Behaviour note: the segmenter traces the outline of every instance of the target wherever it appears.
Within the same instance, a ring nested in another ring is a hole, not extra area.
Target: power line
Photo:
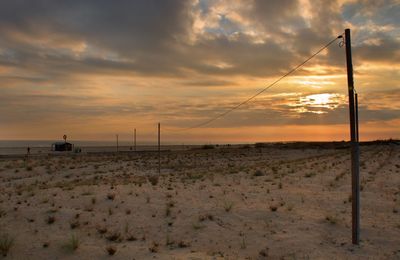
[[[275,85],[283,79],[293,73],[305,64],[331,45],[332,44],[338,39],[343,37],[343,33],[332,40],[322,47],[316,52],[309,57],[298,65],[276,80],[272,83],[255,94],[237,105],[214,117],[207,120],[199,124],[194,125],[190,127],[181,129],[176,131],[184,131],[193,129],[201,127],[207,125],[216,120],[223,117],[233,111],[237,109],[243,105],[249,102],[253,99],[260,95]]]

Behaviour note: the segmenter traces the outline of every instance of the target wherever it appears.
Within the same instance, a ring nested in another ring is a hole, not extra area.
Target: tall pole
[[[136,127],[134,130],[134,151],[136,151]]]
[[[359,141],[359,126],[358,121],[359,123],[358,116],[358,95],[359,94],[355,93],[355,113],[356,129],[356,139],[358,143]]]
[[[160,123],[158,123],[158,173],[162,172],[161,171],[161,156],[160,141]]]
[[[351,153],[352,193],[352,243],[359,245],[360,227],[360,199],[359,192],[360,194],[359,179],[359,159],[358,130],[358,116],[356,113],[358,109],[355,103],[355,97],[353,74],[353,70],[351,48],[350,29],[346,29],[345,32],[346,57],[348,85],[349,105],[350,130],[351,144]]]
[[[116,135],[116,141],[117,153],[119,150],[119,137],[117,133]]]

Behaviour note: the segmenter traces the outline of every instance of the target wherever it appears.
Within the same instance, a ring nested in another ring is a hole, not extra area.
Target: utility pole
[[[351,153],[352,193],[352,243],[357,245],[359,244],[360,230],[360,201],[359,168],[359,164],[358,121],[358,100],[357,94],[355,94],[354,86],[351,47],[350,29],[346,29],[345,32],[346,59],[347,67],[348,91],[349,99],[349,110],[350,126],[351,148]]]
[[[116,145],[117,149],[117,153],[119,150],[119,136],[120,135],[116,134],[116,143],[117,147]]]
[[[134,130],[134,151],[136,151],[136,127]]]
[[[161,156],[160,141],[160,123],[158,123],[158,173],[162,172],[161,171]]]

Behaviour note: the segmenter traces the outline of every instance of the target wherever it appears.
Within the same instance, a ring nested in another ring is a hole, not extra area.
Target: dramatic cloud
[[[343,32],[344,28],[352,28],[352,36],[356,85],[360,98],[360,119],[377,133],[369,130],[368,138],[400,137],[389,123],[386,131],[379,131],[369,125],[378,122],[393,122],[400,119],[398,103],[399,90],[400,30],[400,5],[398,1],[340,0],[335,1],[281,0],[264,1],[260,0],[202,0],[180,1],[176,0],[98,1],[81,0],[61,1],[56,0],[16,1],[9,0],[0,2],[0,112],[0,139],[49,138],[66,131],[78,138],[101,138],[136,127],[148,132],[158,120],[175,129],[195,125],[240,103],[304,60],[326,43]],[[210,125],[210,138],[216,141],[222,136],[211,132],[223,127],[230,134],[238,127],[312,126],[319,125],[330,128],[334,139],[345,134],[347,129],[340,130],[347,121],[347,106],[344,49],[339,47],[339,41],[288,78],[249,104]],[[173,137],[173,141],[201,139],[196,133]],[[304,132],[295,139],[307,139]]]

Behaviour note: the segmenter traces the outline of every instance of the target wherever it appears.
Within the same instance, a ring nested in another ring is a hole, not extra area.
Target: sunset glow
[[[112,140],[117,133],[125,140],[130,140],[133,129],[137,128],[142,142],[153,142],[157,123],[161,121],[165,142],[173,143],[190,142],[241,142],[295,140],[313,140],[315,131],[322,130],[319,140],[349,140],[346,67],[344,48],[339,47],[339,40],[292,75],[239,109],[201,129],[186,131],[181,130],[201,123],[237,105],[270,84],[348,28],[352,30],[355,82],[360,101],[360,139],[399,138],[399,129],[394,122],[400,120],[399,94],[400,66],[400,35],[398,14],[400,9],[399,1],[324,1],[317,5],[307,0],[273,1],[230,1],[220,0],[162,1],[151,4],[128,2],[119,5],[105,1],[31,1],[1,1],[0,6],[0,101],[0,140],[40,139],[59,139],[65,132],[75,140]]]

